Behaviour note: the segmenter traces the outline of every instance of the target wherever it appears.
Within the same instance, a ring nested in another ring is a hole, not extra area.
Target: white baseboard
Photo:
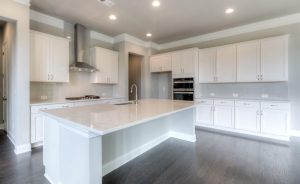
[[[36,143],[32,143],[31,146],[33,148],[35,148],[43,146],[43,142],[38,142]]]
[[[186,141],[191,142],[196,142],[196,135],[192,135],[184,134],[176,132],[169,132],[169,137],[170,137]]]
[[[47,174],[45,172],[44,177],[46,178],[50,184],[55,184]],[[63,184],[60,182],[56,183],[59,184]]]
[[[21,145],[15,145],[15,150],[14,151],[16,155],[28,152],[31,152],[31,144],[25,144]]]
[[[298,130],[290,130],[289,133],[290,136],[293,137],[300,137],[300,131]]]
[[[104,165],[103,166],[103,176],[118,168],[128,162],[132,160],[142,154],[151,149],[170,138],[169,135],[170,134],[165,134],[143,145],[120,157]]]

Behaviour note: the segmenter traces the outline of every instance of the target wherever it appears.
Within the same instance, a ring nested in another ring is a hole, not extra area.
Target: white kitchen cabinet
[[[199,67],[198,71],[199,77],[199,82],[202,83],[211,83],[215,82],[215,71],[216,53],[216,48],[208,48],[210,49],[205,49],[199,50],[199,62],[198,67]]]
[[[202,99],[204,100],[198,100],[197,102],[199,103],[196,108],[196,124],[202,124],[209,125],[213,125],[213,100],[206,100]]]
[[[236,45],[226,45],[228,46],[218,47],[217,49],[216,68],[216,76],[215,81],[218,82],[226,83],[229,82],[236,82]]]
[[[194,48],[190,49],[183,50],[172,52],[172,74],[175,75],[180,75],[185,74],[194,75],[197,70],[198,54],[198,49]]]
[[[290,109],[289,104],[285,103],[262,102],[261,107],[261,132],[265,134],[268,134],[280,136],[286,136],[288,132],[289,113]]]
[[[151,57],[150,60],[150,71],[153,72],[165,72],[172,71],[172,58],[170,53],[165,53],[167,54],[156,55]]]
[[[113,84],[118,84],[118,52],[98,47],[96,47],[91,49],[91,53],[92,65],[98,69],[98,71],[92,73],[91,78],[91,83]]]
[[[69,82],[69,40],[64,38],[54,36],[34,31],[31,31],[30,36],[30,81],[35,82]]]
[[[44,117],[43,115],[39,113],[40,114],[31,114],[31,143],[35,143],[43,141],[43,137],[44,123]]]
[[[261,80],[266,82],[271,81],[269,82],[276,81],[287,81],[288,79],[288,37],[286,36],[280,36],[282,37],[277,37],[269,38],[261,40]]]
[[[235,104],[235,129],[252,132],[259,132],[260,130],[260,103],[255,101],[236,101]]]
[[[214,103],[214,125],[217,126],[228,128],[233,128],[234,126],[234,101],[230,100],[215,100]]]
[[[260,41],[249,41],[251,42],[246,42],[238,44],[237,47],[237,82],[255,82],[260,81]]]

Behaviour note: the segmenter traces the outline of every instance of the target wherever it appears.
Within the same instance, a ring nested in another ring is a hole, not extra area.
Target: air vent
[[[115,3],[113,1],[109,0],[97,0],[98,2],[108,7],[111,7],[115,5]]]

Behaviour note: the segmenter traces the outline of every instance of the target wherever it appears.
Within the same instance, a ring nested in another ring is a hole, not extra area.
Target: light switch
[[[261,98],[269,98],[269,95],[267,94],[261,94]]]
[[[236,98],[240,96],[239,95],[238,93],[233,93],[232,96]]]
[[[213,97],[215,96],[215,93],[210,93],[210,96]]]

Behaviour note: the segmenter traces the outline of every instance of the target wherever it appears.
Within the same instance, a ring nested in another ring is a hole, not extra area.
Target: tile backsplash
[[[90,81],[90,73],[73,72],[70,72],[70,82],[68,83],[49,83],[35,82],[31,82],[30,88],[31,92],[31,99],[39,99],[43,96],[47,96],[48,99],[62,99],[66,97],[78,96],[89,95],[112,96],[117,96],[117,95],[114,91],[114,85],[94,84],[92,84],[88,81]]]

